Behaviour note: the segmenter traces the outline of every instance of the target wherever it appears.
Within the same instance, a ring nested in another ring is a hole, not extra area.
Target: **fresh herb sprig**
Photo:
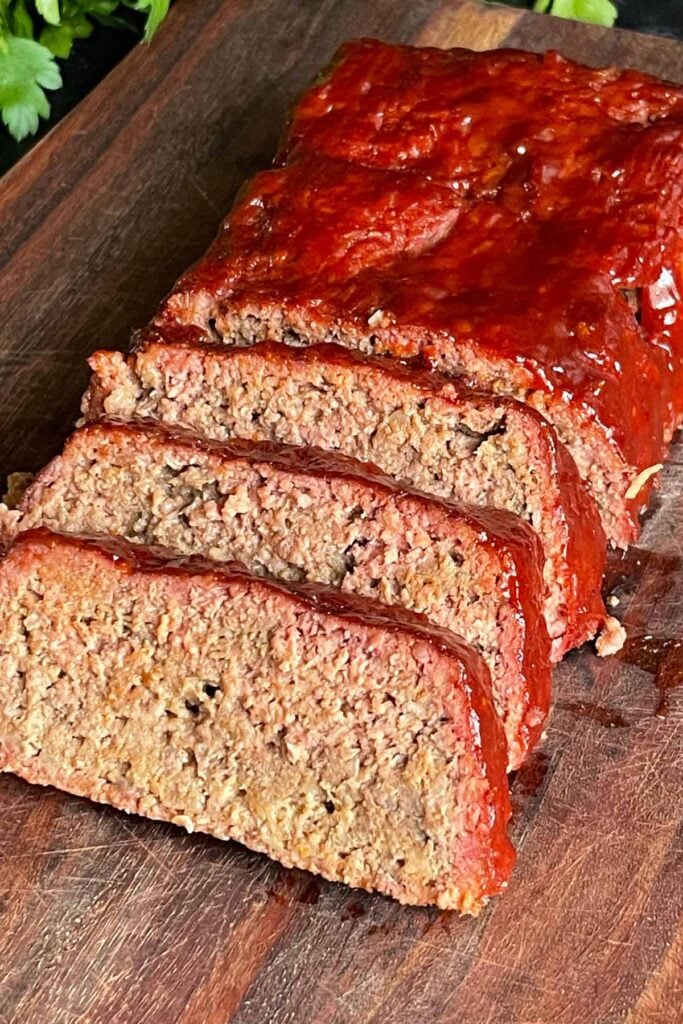
[[[534,10],[540,12],[547,12],[560,17],[588,22],[609,27],[615,24],[618,14],[616,6],[609,0],[535,0]]]
[[[61,88],[62,80],[57,61],[65,59],[70,55],[75,40],[89,37],[97,24],[135,31],[135,25],[127,14],[135,10],[145,16],[144,39],[149,40],[166,16],[171,0],[0,0],[0,117],[7,130],[18,141],[37,131],[40,119],[49,117],[50,106],[46,92]]]

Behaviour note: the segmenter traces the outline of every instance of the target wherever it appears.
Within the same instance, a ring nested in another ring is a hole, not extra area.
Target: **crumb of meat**
[[[5,550],[9,545],[15,536],[22,518],[21,514],[17,509],[9,508],[5,503],[0,503],[0,550]]]
[[[626,640],[627,635],[626,630],[620,622],[614,616],[608,616],[605,621],[604,625],[600,634],[596,640],[596,648],[597,652],[600,657],[606,657],[614,654],[621,650]]]

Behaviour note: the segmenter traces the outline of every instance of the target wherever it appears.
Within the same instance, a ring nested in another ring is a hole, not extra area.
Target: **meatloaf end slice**
[[[302,349],[265,342],[247,348],[157,343],[129,356],[103,351],[92,356],[93,377],[83,405],[86,419],[106,415],[126,420],[142,417],[185,428],[220,442],[237,438],[325,448],[377,465],[383,472],[418,489],[451,500],[504,509],[521,516],[534,527],[544,543],[545,615],[555,658],[590,638],[605,619],[600,590],[605,558],[605,541],[595,503],[581,482],[574,463],[549,423],[533,409],[515,400],[478,393],[426,371],[419,373],[390,360],[365,358],[340,346],[318,345]]]
[[[497,201],[468,203],[442,188],[423,210],[415,175],[309,160],[257,175],[206,256],[181,278],[141,341],[160,333],[167,341],[188,335],[235,346],[268,339],[302,346],[328,340],[365,353],[419,361],[475,387],[519,399],[536,408],[553,424],[598,503],[607,537],[617,546],[627,546],[637,535],[638,521],[681,411],[675,359],[670,357],[666,338],[659,344],[649,340],[624,294],[615,286],[613,260],[609,254],[589,259],[583,251],[595,228],[588,230],[578,215],[542,221]],[[378,210],[374,230],[369,231],[367,210]],[[622,267],[624,282],[634,278]]]
[[[37,531],[20,536],[0,564],[0,767],[35,783],[50,785],[135,813],[240,842],[275,859],[357,887],[383,892],[405,903],[432,904],[474,913],[507,882],[514,856],[506,831],[509,809],[502,733],[490,703],[487,670],[475,653],[447,633],[426,629],[413,616],[317,588],[287,588],[233,568],[166,560],[143,549],[109,545]]]
[[[424,614],[431,621],[461,635],[482,654],[492,674],[494,702],[504,724],[511,768],[518,768],[541,735],[550,700],[550,645],[542,614],[541,548],[533,529],[511,513],[460,506],[402,489],[368,465],[318,450],[242,441],[221,445],[178,434],[162,426],[92,422],[73,434],[63,453],[41,472],[21,503],[23,528],[42,526],[59,532],[94,535],[112,534],[142,545],[159,545],[184,555],[201,555],[220,562],[239,561],[251,571],[283,580],[321,583]]]

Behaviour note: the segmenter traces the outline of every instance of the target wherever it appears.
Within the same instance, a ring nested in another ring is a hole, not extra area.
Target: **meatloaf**
[[[592,636],[605,617],[600,592],[606,544],[594,503],[582,485],[572,460],[547,421],[529,407],[510,399],[471,391],[434,373],[414,371],[389,360],[366,358],[335,345],[317,345],[302,349],[264,342],[247,348],[157,343],[129,356],[103,351],[92,356],[93,378],[83,406],[86,418],[108,415],[125,420],[143,417],[190,429],[219,442],[237,438],[325,448],[377,465],[385,473],[422,491],[458,501],[504,509],[521,516],[535,528],[544,545],[545,618],[553,643],[554,659]]]
[[[62,454],[43,470],[22,501],[23,528],[42,526],[59,532],[115,536],[145,545],[159,545],[184,555],[202,555],[218,561],[239,561],[251,571],[284,580],[322,583],[416,611],[463,636],[481,653],[491,670],[495,705],[504,723],[511,768],[518,768],[541,734],[550,699],[549,641],[542,615],[541,551],[533,529],[510,513],[455,505],[400,489],[372,467],[323,451],[239,441],[220,446],[158,426],[93,422],[74,433]]]
[[[683,90],[640,75],[585,69],[553,55],[545,58],[509,51],[478,54],[413,49],[362,40],[345,48],[331,73],[300,102],[283,152],[291,163],[255,177],[204,260],[183,277],[159,311],[155,325],[171,339],[193,328],[195,337],[243,344],[266,338],[300,344],[332,339],[361,351],[424,360],[479,387],[526,400],[549,418],[571,450],[600,507],[607,536],[622,547],[637,536],[639,516],[683,410],[683,341],[680,323],[683,189]]]
[[[239,841],[278,860],[354,886],[384,892],[405,903],[430,903],[474,913],[506,883],[514,857],[506,832],[509,808],[502,732],[492,708],[486,667],[473,651],[445,631],[426,630],[417,617],[322,588],[286,586],[250,575],[237,568],[168,560],[142,548],[91,542],[38,531],[23,534],[0,563],[0,769],[132,812]]]

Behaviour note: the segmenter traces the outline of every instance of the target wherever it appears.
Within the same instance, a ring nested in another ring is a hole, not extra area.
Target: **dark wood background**
[[[683,637],[683,572],[681,568],[683,461],[679,445],[663,475],[663,486],[638,548],[613,568],[610,584],[622,601],[617,610],[634,635],[653,634],[649,647],[635,639],[621,658],[601,661],[588,649],[570,656],[556,673],[556,701],[547,742],[514,781],[519,862],[510,888],[477,921],[425,909],[408,909],[283,869],[244,849],[134,818],[4,776],[0,781],[0,1024],[584,1024],[680,1024],[683,1020],[683,714],[678,638]],[[242,180],[269,160],[290,102],[343,39],[362,34],[435,45],[554,47],[588,62],[636,66],[683,81],[683,47],[679,44],[464,2],[429,0],[180,0],[150,49],[135,49],[84,102],[0,182],[0,368],[0,472],[36,469],[58,449],[74,418],[86,379],[84,356],[98,345],[125,346],[130,327],[143,322],[175,277],[206,246]]]

